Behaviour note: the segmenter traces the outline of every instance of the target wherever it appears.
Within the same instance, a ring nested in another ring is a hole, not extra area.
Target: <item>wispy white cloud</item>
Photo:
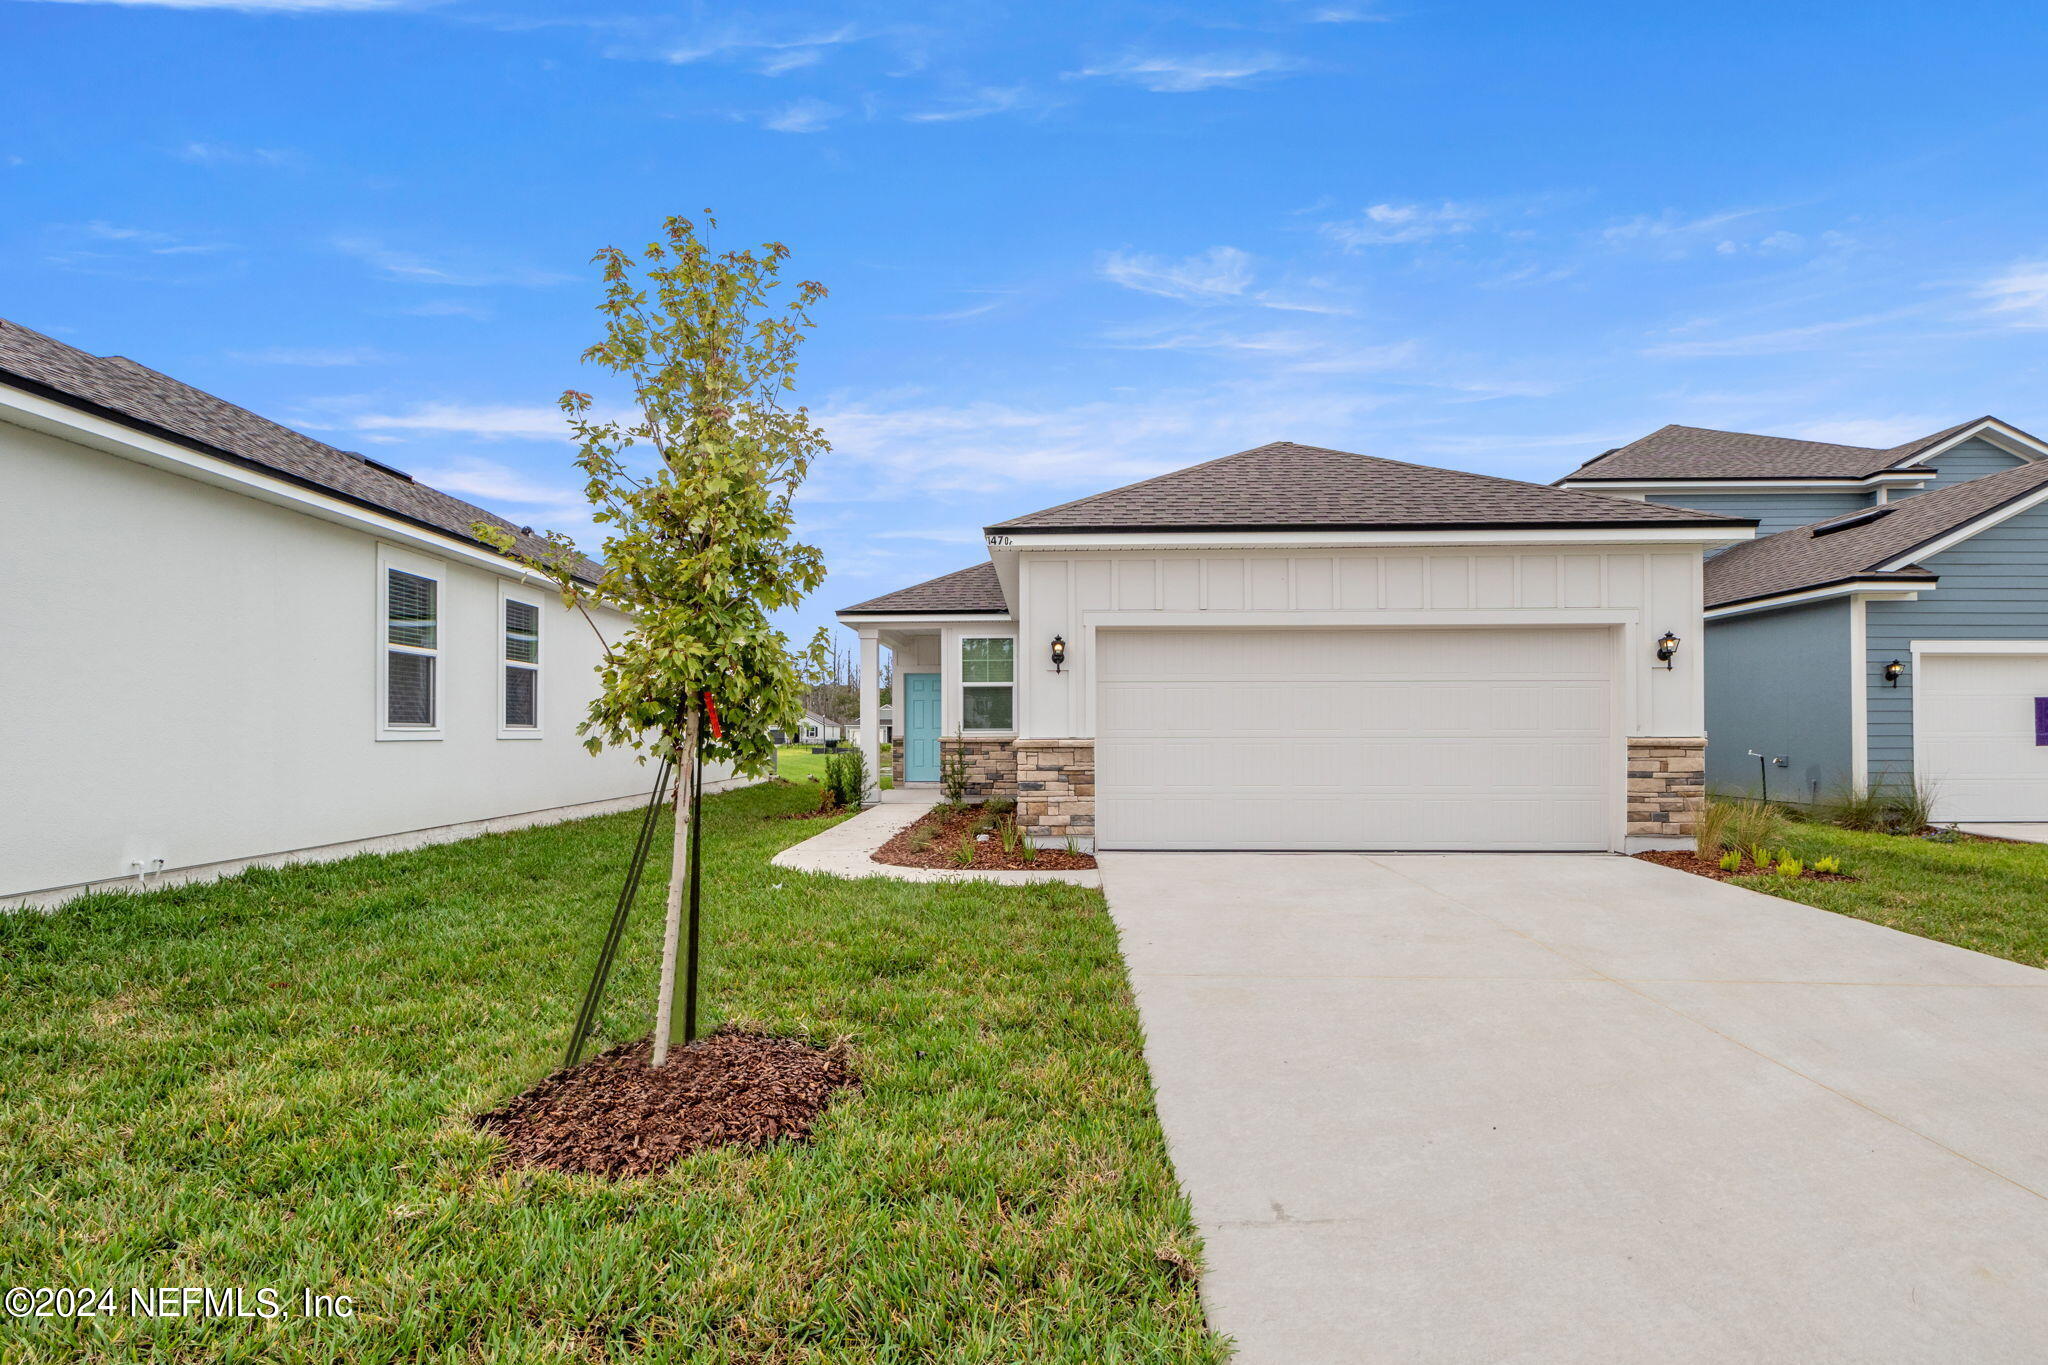
[[[403,412],[356,412],[343,415],[333,424],[346,429],[366,432],[456,434],[482,439],[534,439],[568,441],[570,433],[564,415],[555,407],[438,402],[417,405]]]
[[[1326,237],[1349,250],[1376,245],[1409,244],[1430,241],[1444,236],[1469,232],[1485,212],[1475,206],[1446,202],[1434,206],[1412,203],[1381,203],[1370,205],[1356,218],[1323,223],[1318,230]]]
[[[547,483],[501,463],[472,456],[466,456],[414,470],[415,476],[432,486],[450,492],[494,502],[587,511],[587,504],[580,491],[572,485]]]
[[[984,534],[978,530],[970,529],[951,530],[935,529],[899,529],[874,532],[877,539],[904,539],[949,544],[970,544],[979,546],[984,544]]]
[[[872,502],[914,493],[922,499],[951,492],[972,493],[976,507],[992,515],[1024,510],[1279,439],[1338,445],[1355,438],[1358,419],[1387,400],[1354,384],[1260,383],[1214,385],[1043,406],[1008,402],[927,403],[921,394],[876,395],[826,403],[817,415],[835,447],[806,494],[811,502]]]
[[[1706,251],[1723,256],[1782,256],[1804,251],[1810,247],[1839,248],[1853,244],[1843,233],[1828,231],[1813,237],[1755,221],[1779,210],[1769,207],[1741,207],[1691,217],[1669,210],[1656,215],[1640,215],[1603,227],[1594,234],[1595,244],[1611,250],[1644,253],[1668,260],[1680,260]]]
[[[1040,112],[1053,106],[1052,102],[1034,93],[1025,85],[1009,87],[983,87],[957,97],[952,101],[933,108],[911,112],[903,116],[906,122],[939,123],[962,121],[1015,112]]]
[[[44,258],[47,264],[77,272],[127,278],[150,278],[166,261],[157,258],[204,258],[224,256],[239,249],[228,243],[189,240],[168,232],[95,220],[85,224],[58,225],[50,230],[57,244]]]
[[[396,312],[407,315],[426,317],[462,317],[485,322],[496,316],[492,310],[482,305],[466,301],[450,299],[438,299],[427,301],[397,309]]]
[[[2048,259],[2015,264],[1986,282],[1975,291],[1976,297],[1985,300],[1988,311],[2014,326],[2031,328],[2048,326]]]
[[[1105,78],[1133,84],[1149,91],[1164,93],[1188,93],[1249,83],[1258,79],[1298,69],[1300,63],[1280,53],[1256,53],[1177,56],[1135,54],[1065,74],[1067,78]]]
[[[301,159],[298,153],[287,149],[254,147],[241,147],[220,143],[189,141],[172,150],[171,154],[178,159],[199,165],[243,165],[269,167],[286,167],[298,164]]]
[[[1329,287],[1317,282],[1280,289],[1254,289],[1253,257],[1241,249],[1223,244],[1176,262],[1150,254],[1119,250],[1105,254],[1098,267],[1102,277],[1126,288],[1152,295],[1200,304],[1233,303],[1282,311],[1348,317],[1353,310],[1334,297],[1315,292]]]
[[[572,276],[520,266],[507,266],[464,260],[438,260],[413,252],[390,248],[377,238],[345,234],[331,239],[332,248],[364,263],[381,278],[396,282],[457,287],[511,286],[540,287],[565,282]]]
[[[1126,288],[1150,294],[1192,302],[1212,302],[1242,296],[1252,282],[1251,256],[1239,248],[1223,245],[1177,262],[1141,253],[1118,251],[1107,254],[1099,269],[1103,277]]]
[[[1954,417],[1931,416],[1922,414],[1881,418],[1857,417],[1811,421],[1792,426],[1779,433],[1800,439],[1884,449],[1892,447],[1953,425]]]
[[[658,50],[659,58],[675,65],[717,60],[751,59],[762,74],[777,75],[818,63],[826,49],[859,40],[862,35],[853,25],[775,36],[767,35],[758,24],[733,24],[700,32]]]
[[[1881,324],[1923,314],[1924,306],[1917,306],[1798,326],[1761,331],[1720,338],[1667,342],[1645,348],[1644,355],[1673,357],[1752,356],[1793,353],[1823,348],[1838,343],[1849,334],[1866,331]]]
[[[761,125],[773,131],[799,134],[820,132],[845,112],[841,108],[815,98],[805,97],[763,116]]]
[[[276,346],[254,350],[229,352],[230,358],[244,363],[322,368],[348,367],[391,362],[395,357],[371,347],[305,348]]]

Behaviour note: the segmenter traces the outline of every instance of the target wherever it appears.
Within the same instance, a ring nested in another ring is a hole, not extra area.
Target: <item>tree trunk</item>
[[[666,902],[662,962],[651,1066],[658,1068],[666,1064],[671,1039],[685,901],[689,872],[689,831],[692,814],[692,779],[700,737],[701,712],[692,707],[676,755],[676,790],[671,873]]]

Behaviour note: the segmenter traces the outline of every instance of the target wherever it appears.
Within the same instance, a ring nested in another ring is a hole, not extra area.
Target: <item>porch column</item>
[[[860,627],[859,744],[865,759],[870,785],[869,791],[864,795],[863,804],[875,804],[879,799],[879,750],[879,648],[878,627]]]

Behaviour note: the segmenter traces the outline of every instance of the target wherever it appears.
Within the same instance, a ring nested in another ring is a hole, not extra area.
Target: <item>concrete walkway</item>
[[[927,795],[914,788],[907,791],[886,790],[880,793],[880,802],[857,815],[775,855],[770,861],[775,866],[848,878],[878,877],[917,882],[985,881],[999,883],[1062,882],[1089,887],[1101,886],[1099,871],[1027,871],[927,869],[874,862],[871,855],[897,833],[916,822],[937,803],[936,794]]]
[[[1207,1243],[1206,1299],[1214,1327],[1239,1339],[1241,1365],[1341,1362],[2034,1362],[2048,1351],[2048,973],[1629,859],[1565,855],[1104,854],[1102,872],[1136,987],[1168,1142]]]

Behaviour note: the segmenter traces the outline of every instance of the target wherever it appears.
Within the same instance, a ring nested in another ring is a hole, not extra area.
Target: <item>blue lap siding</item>
[[[1871,505],[1872,495],[1866,492],[1772,492],[1761,490],[1755,493],[1709,494],[1662,492],[1650,495],[1648,501],[1730,516],[1759,518],[1760,522],[1756,534],[1758,538],[1848,513]]]
[[[1943,553],[1918,561],[1941,576],[1939,587],[1913,602],[1867,602],[1866,678],[1869,688],[1869,754],[1871,782],[1907,781],[1913,770],[1911,642],[1915,640],[2023,640],[2048,642],[2048,506],[2022,512]],[[1897,688],[1884,684],[1881,669],[1894,657],[1909,665]]]
[[[1708,787],[1714,793],[1758,795],[1760,774],[1757,760],[1748,756],[1750,749],[1790,759],[1787,767],[1768,771],[1771,798],[1805,803],[1847,784],[1851,763],[1848,660],[1850,644],[1849,607],[1845,599],[1835,599],[1803,606],[1727,618],[1707,625],[1705,663]]]
[[[1980,440],[1970,440],[1926,463],[1937,469],[1937,475],[1929,480],[1922,490],[1895,490],[1890,496],[1896,499],[2007,470],[2022,462],[2019,458]]]

